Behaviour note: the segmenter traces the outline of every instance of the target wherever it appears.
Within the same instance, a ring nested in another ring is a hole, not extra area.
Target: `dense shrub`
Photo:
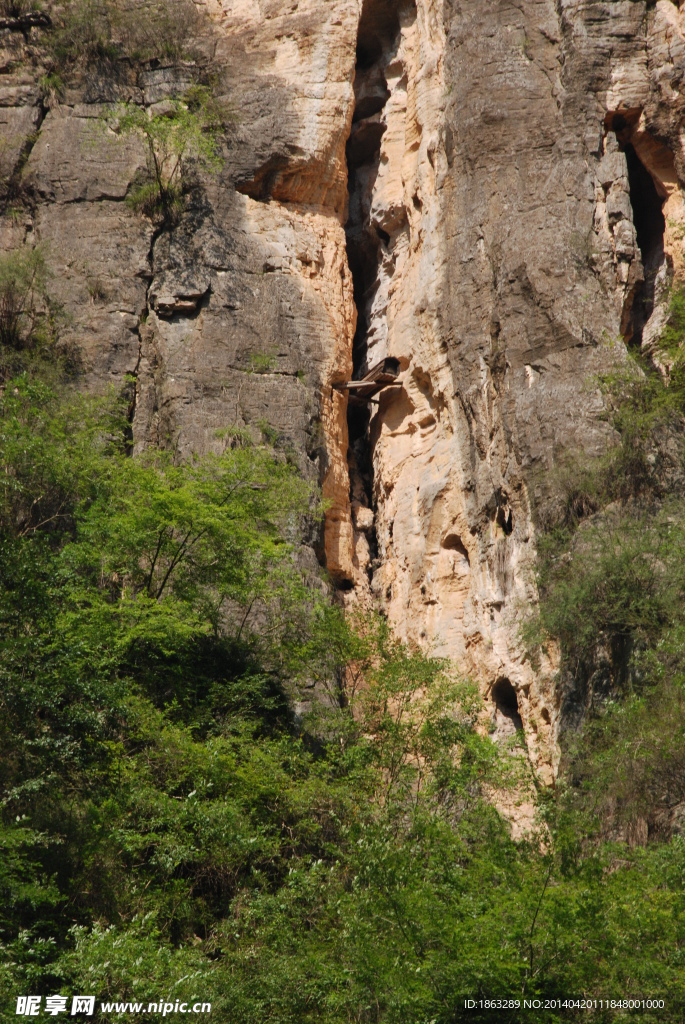
[[[11,251],[0,258],[0,345],[15,350],[35,343],[45,297],[47,273],[43,251],[39,248]]]
[[[49,275],[43,246],[15,250],[0,256],[0,384],[33,362],[44,361],[46,371],[55,358],[55,344],[58,326],[61,319],[61,310],[49,297],[47,288]],[[61,354],[66,359],[66,351]]]

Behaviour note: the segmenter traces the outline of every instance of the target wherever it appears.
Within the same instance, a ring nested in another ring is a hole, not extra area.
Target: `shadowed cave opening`
[[[494,720],[498,730],[506,733],[518,731],[523,729],[522,719],[520,715],[516,690],[508,678],[500,677],[494,684],[491,691],[491,699],[494,705]],[[506,727],[502,730],[502,725]]]
[[[401,28],[397,0],[365,0],[359,22],[354,85],[355,107],[351,131],[346,149],[349,203],[346,227],[347,257],[353,281],[354,299],[357,311],[357,325],[353,345],[353,379],[360,379],[368,369],[367,350],[371,306],[378,287],[382,248],[391,240],[384,231],[372,223],[371,208],[374,187],[380,165],[382,137],[386,129],[382,114],[390,94],[386,79],[385,70],[397,49]],[[369,437],[371,404],[350,394],[348,400],[350,499],[372,508],[373,471]],[[376,556],[376,541],[373,533],[369,538],[372,558]]]
[[[623,316],[622,332],[627,343],[637,348],[641,347],[644,328],[654,311],[656,280],[666,258],[664,247],[665,220],[663,210],[666,194],[660,194],[653,176],[640,158],[635,148],[629,140],[636,126],[636,112],[631,115],[615,114],[609,123],[610,129],[614,132],[621,151],[625,154],[628,173],[629,194],[637,243],[641,256],[644,278],[636,285]]]
[[[643,264],[644,280],[637,286],[631,308],[627,339],[633,345],[640,347],[644,328],[654,309],[655,287],[657,275],[665,260],[664,243],[665,220],[662,210],[664,199],[659,195],[652,176],[639,158],[633,146],[629,143],[623,147],[627,163],[631,206],[633,211],[633,221]]]
[[[461,538],[458,534],[450,533],[442,540],[441,547],[447,550],[455,551],[465,560],[466,564],[470,566],[470,558],[467,550],[463,543]]]

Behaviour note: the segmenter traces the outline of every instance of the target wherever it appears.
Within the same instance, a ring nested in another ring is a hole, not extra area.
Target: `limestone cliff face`
[[[535,598],[533,503],[549,494],[548,472],[566,451],[601,451],[607,432],[592,375],[621,359],[625,344],[650,346],[664,320],[667,289],[685,267],[683,237],[685,18],[671,1],[524,0],[518,5],[448,0],[199,0],[198,49],[235,114],[221,172],[200,179],[175,230],[161,233],[122,201],[145,161],[142,148],[103,133],[97,120],[103,104],[124,97],[149,107],[182,87],[191,67],[127,67],[109,78],[92,69],[56,98],[40,87],[40,38],[46,19],[0,20],[0,170],[9,189],[0,234],[2,248],[45,241],[53,271],[51,289],[67,313],[67,333],[79,344],[93,387],[136,375],[132,428],[136,445],[168,444],[182,455],[227,444],[226,430],[267,425],[298,450],[304,471],[318,476],[328,503],[325,530],[310,546],[346,602],[381,608],[401,635],[455,661],[478,679],[491,704],[497,734],[520,715],[533,762],[546,780],[552,777],[559,704],[551,664],[533,670],[518,642],[518,621]],[[351,405],[338,386],[388,355],[400,360],[401,378],[371,405]]]
[[[402,633],[462,662],[490,690],[496,716],[507,715],[506,700],[497,697],[512,683],[534,763],[549,778],[558,717],[551,665],[534,672],[517,643],[517,620],[535,596],[532,577],[535,542],[530,503],[559,456],[572,449],[599,450],[605,441],[592,374],[621,358],[622,342],[650,344],[663,320],[665,295],[672,275],[682,273],[681,102],[678,92],[684,69],[682,19],[673,4],[525,3],[519,7],[448,2],[441,6],[417,0],[415,16],[407,18],[391,61],[379,173],[374,184],[369,216],[392,237],[383,241],[375,294],[369,309],[369,352],[401,356],[409,363],[401,388],[385,392],[370,424],[379,561],[370,586]]]

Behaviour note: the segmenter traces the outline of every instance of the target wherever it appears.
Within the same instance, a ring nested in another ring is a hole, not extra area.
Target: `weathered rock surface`
[[[181,455],[225,445],[231,429],[268,427],[297,451],[305,472],[318,475],[328,506],[324,535],[314,547],[346,601],[382,609],[400,635],[455,661],[477,677],[507,732],[497,694],[512,685],[532,760],[546,780],[553,774],[558,711],[552,664],[533,669],[518,640],[518,623],[535,598],[533,503],[547,498],[550,469],[570,450],[600,451],[608,436],[592,375],[621,359],[625,343],[651,345],[663,321],[669,282],[685,273],[684,121],[685,17],[671,1],[524,0],[517,6],[450,0],[197,0],[204,25],[198,44],[235,114],[221,171],[201,177],[175,230],[161,233],[124,202],[146,159],[141,145],[108,134],[99,117],[105,102],[126,98],[150,107],[190,80],[190,68],[151,67],[105,79],[94,70],[55,99],[38,86],[41,25],[0,24],[0,169],[7,196],[0,234],[2,248],[45,242],[53,274],[51,290],[66,312],[67,333],[79,344],[93,388],[136,374],[134,443],[172,445]],[[401,360],[399,384],[381,392],[377,406],[349,408],[339,385],[389,354]]]

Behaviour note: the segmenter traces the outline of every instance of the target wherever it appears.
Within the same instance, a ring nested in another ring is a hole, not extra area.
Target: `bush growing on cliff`
[[[685,492],[685,294],[676,287],[670,297],[668,319],[660,338],[649,354],[626,353],[625,363],[612,371],[598,375],[592,383],[598,385],[605,399],[605,418],[615,430],[614,441],[603,456],[589,459],[581,453],[568,455],[551,475],[556,498],[537,510],[538,525],[547,536],[561,530],[571,536],[579,523],[613,502],[660,502],[669,495]]]
[[[15,363],[19,353],[26,350],[32,350],[49,340],[52,333],[47,295],[48,272],[43,248],[38,247],[15,250],[0,256],[0,349],[4,349],[2,361],[5,365],[0,370],[0,374],[5,375],[11,371],[8,364]]]
[[[626,366],[598,378],[607,403],[606,415],[615,430],[617,440],[601,458],[572,462],[565,476],[556,475],[562,495],[554,510],[542,520],[543,534],[539,542],[541,592],[551,599],[542,607],[552,633],[562,639],[565,650],[577,653],[587,637],[604,631],[610,620],[629,634],[636,627],[653,632],[651,597],[674,608],[679,606],[664,591],[668,579],[678,588],[681,577],[677,562],[683,523],[677,498],[685,489],[685,314],[681,292],[672,293],[669,320],[653,355],[659,362],[663,353],[669,354],[669,370],[666,374],[644,359],[629,356]],[[578,586],[589,596],[586,602],[578,593],[565,595],[565,588]],[[562,624],[567,612],[571,617],[567,625]]]
[[[190,165],[216,171],[221,165],[218,146],[219,134],[222,126],[220,114],[207,89],[195,86],[181,99],[170,99],[163,104],[163,110],[151,113],[133,104],[129,104],[114,111],[108,119],[110,127],[123,137],[136,135],[146,144],[148,179],[133,189],[128,198],[129,205],[153,218],[158,217],[165,223],[171,223],[180,212],[182,196]]]
[[[685,598],[685,565],[681,556],[685,545],[685,523],[676,504],[653,513],[633,506],[626,509],[611,508],[582,526],[575,536],[569,554],[567,534],[558,534],[541,544],[542,560],[539,579],[540,590],[544,597],[540,612],[543,629],[561,642],[568,662],[574,671],[584,662],[593,663],[599,646],[606,645],[617,662],[632,649],[655,646],[668,628],[679,619]]]

